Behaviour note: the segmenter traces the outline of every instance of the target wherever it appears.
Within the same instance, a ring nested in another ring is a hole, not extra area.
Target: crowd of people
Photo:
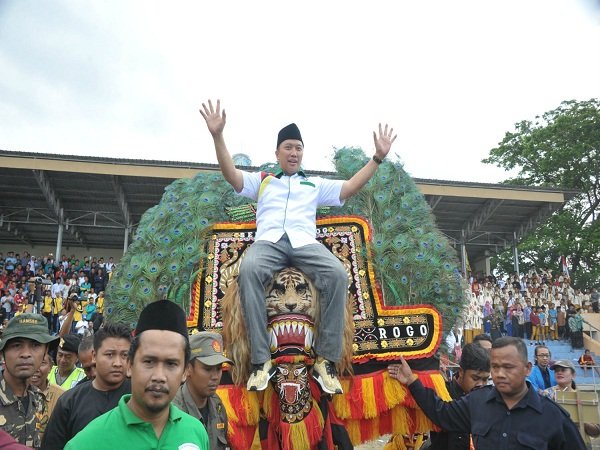
[[[10,251],[6,256],[0,252],[0,329],[4,327],[11,318],[27,312],[42,313],[47,319],[50,332],[56,334],[60,329],[69,311],[69,304],[67,300],[71,300],[75,311],[71,329],[82,335],[90,334],[92,328],[97,330],[101,324],[104,301],[104,292],[116,265],[114,258],[110,256],[105,262],[104,257],[86,257],[82,259],[72,256],[63,255],[58,262],[51,253],[39,258],[25,251],[21,254]]]
[[[112,449],[123,445],[132,449],[160,448],[213,449],[227,448],[228,425],[225,407],[215,392],[220,382],[223,363],[232,363],[224,356],[222,337],[217,333],[199,332],[189,336],[185,312],[172,301],[163,300],[150,303],[142,312],[134,330],[121,323],[104,324],[92,335],[83,337],[71,332],[68,321],[58,335],[51,334],[46,318],[41,314],[26,312],[14,316],[2,332],[0,347],[3,359],[3,369],[0,375],[0,448],[7,450],[36,449]]]
[[[469,302],[463,323],[457,324],[457,328],[463,328],[468,342],[473,335],[483,332],[491,335],[494,339],[503,336],[519,337],[530,340],[530,345],[542,344],[550,340],[570,339],[575,348],[583,348],[582,336],[583,322],[581,312],[599,312],[598,304],[600,296],[595,287],[590,289],[581,289],[573,287],[569,276],[565,274],[554,275],[549,268],[538,269],[533,266],[526,274],[511,274],[505,281],[504,277],[468,275],[469,287],[467,294]]]

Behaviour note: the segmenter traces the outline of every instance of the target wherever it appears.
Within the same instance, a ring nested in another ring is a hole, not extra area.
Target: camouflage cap
[[[223,353],[223,343],[221,335],[217,333],[202,331],[194,334],[190,336],[191,357],[192,359],[196,358],[205,365],[214,366],[225,362],[233,364],[231,360],[225,357]]]
[[[15,317],[9,321],[4,331],[0,340],[0,351],[3,350],[6,344],[10,339],[23,338],[30,339],[45,344],[58,340],[58,337],[49,335],[48,324],[46,318],[39,314],[25,313]]]

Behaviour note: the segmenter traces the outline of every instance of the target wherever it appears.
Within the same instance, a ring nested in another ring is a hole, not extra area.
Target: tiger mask
[[[319,321],[319,293],[307,276],[294,267],[287,267],[276,273],[267,287],[265,303],[272,353],[310,353],[315,339]],[[222,300],[223,334],[226,350],[235,363],[231,374],[235,384],[244,384],[248,380],[250,364],[250,348],[242,312],[236,277],[229,286]],[[349,298],[346,304],[345,320],[346,324],[344,336],[342,360],[338,367],[339,373],[351,373],[352,351],[352,344],[354,336],[354,324],[352,318],[352,303]]]

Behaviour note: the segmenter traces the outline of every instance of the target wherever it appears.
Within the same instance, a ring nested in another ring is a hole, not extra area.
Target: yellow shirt
[[[73,318],[74,323],[75,323],[82,320],[82,313],[84,312],[86,303],[88,302],[81,302],[76,306]]]
[[[63,299],[60,297],[56,297],[54,300],[54,305],[52,313],[55,315],[58,315],[62,309],[63,305]]]
[[[44,299],[44,304],[42,312],[45,313],[51,313],[52,311],[52,302],[53,300],[51,296],[45,296]]]
[[[103,314],[103,310],[104,298],[103,296],[99,296],[96,303],[97,311],[99,314]]]

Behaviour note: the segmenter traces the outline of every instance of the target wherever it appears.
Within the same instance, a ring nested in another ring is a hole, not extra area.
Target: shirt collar
[[[122,396],[119,402],[118,406],[126,424],[131,425],[146,423],[146,422],[133,413],[127,404],[131,397],[131,394],[127,394]],[[178,421],[183,417],[183,412],[177,408],[173,404],[169,404],[169,422],[173,422]]]
[[[530,407],[539,413],[543,412],[542,411],[542,405],[541,398],[533,388],[530,382],[526,380],[526,382],[528,389],[527,394],[512,408],[523,408]],[[505,403],[499,391],[495,387],[489,390],[486,400],[487,402],[496,401],[505,404]]]
[[[286,174],[281,170],[280,169],[277,173],[276,171],[275,177],[279,179]],[[293,177],[294,175],[298,175],[304,178],[307,178],[305,174],[301,169],[300,171],[299,171],[289,177]]]

